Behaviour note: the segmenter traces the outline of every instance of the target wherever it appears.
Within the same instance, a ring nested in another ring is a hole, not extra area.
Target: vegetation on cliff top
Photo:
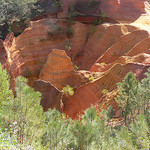
[[[44,1],[36,0],[0,0],[0,25],[1,29],[0,38],[4,39],[6,35],[10,32],[13,32],[12,27],[12,26],[17,24],[17,26],[19,26],[24,29],[28,26],[27,22],[32,18],[34,18],[45,13],[51,12],[53,13],[59,11],[59,10],[62,6],[62,1],[60,0],[48,0]]]

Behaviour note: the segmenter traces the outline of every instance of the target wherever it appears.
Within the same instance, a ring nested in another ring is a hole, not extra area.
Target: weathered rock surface
[[[95,63],[98,58],[104,54],[107,50],[109,48],[113,45],[118,41],[119,41],[122,36],[127,34],[137,29],[135,28],[137,27],[129,26],[131,25],[126,26],[126,25],[117,24],[113,25],[114,24],[103,24],[98,26],[97,25],[96,31],[90,36],[89,37],[86,44],[84,50],[84,54],[82,58],[81,56],[81,62],[80,60],[81,68],[84,69],[88,69]],[[119,44],[121,45],[123,42]]]
[[[107,64],[111,63],[116,60],[121,56],[124,55],[137,44],[144,39],[149,37],[149,33],[147,31],[141,30],[138,30],[134,31],[128,34],[121,37],[113,46],[108,49],[106,53],[104,53],[104,55],[97,60],[97,63],[100,63],[105,62]]]
[[[40,73],[39,77],[41,80],[48,81],[53,85],[60,90],[62,90],[66,85],[70,85],[71,87],[76,88],[80,87],[81,85],[86,83],[89,82],[89,78],[91,77],[96,78],[102,75],[99,73],[91,73],[87,71],[75,71],[73,67],[73,65],[70,58],[67,55],[65,51],[56,49],[53,49],[50,53],[47,60]]]
[[[124,65],[130,63],[137,63],[146,64],[150,64],[150,60],[149,57],[150,59],[150,54],[145,53],[141,53],[141,54],[133,56],[123,56],[118,58],[117,60],[112,63],[108,64],[102,63],[95,63],[90,69],[91,72],[104,72],[111,68],[112,66],[116,64],[120,64]]]
[[[52,85],[48,82],[41,80],[36,80],[33,85],[34,89],[37,91],[41,92],[42,94],[41,100],[41,104],[46,112],[49,108],[55,108],[60,111],[62,112],[63,106],[62,101],[62,97],[63,93],[57,89]]]
[[[55,108],[73,118],[78,118],[78,114],[81,113],[92,105],[100,104],[100,108],[104,108],[108,105],[112,105],[113,108],[117,108],[117,104],[114,99],[114,90],[116,90],[116,83],[121,81],[129,71],[133,72],[140,81],[144,76],[144,74],[150,66],[150,38],[149,40],[150,31],[149,27],[150,23],[150,5],[146,1],[140,0],[111,0],[95,1],[99,5],[94,11],[93,6],[89,5],[88,0],[84,0],[79,3],[78,0],[63,0],[63,12],[60,12],[57,16],[56,13],[53,17],[30,22],[30,27],[25,30],[22,34],[15,38],[13,34],[8,35],[4,42],[0,40],[0,60],[2,64],[5,64],[5,60],[6,58],[8,72],[11,76],[11,87],[14,88],[14,79],[21,74],[29,79],[29,85],[42,93],[42,99],[41,103],[44,109]],[[111,17],[114,22],[103,22],[102,24],[95,27],[91,24],[84,24],[77,21],[71,23],[65,19],[68,12],[68,8],[74,4],[81,15],[87,15],[91,14],[96,17],[100,17],[100,10],[103,10],[107,17]],[[66,97],[61,90],[67,85],[69,85],[74,88],[75,95]],[[108,95],[103,95],[103,90],[105,89],[109,90],[111,97]],[[67,36],[67,32],[70,26],[72,36]],[[75,65],[77,69],[85,69],[76,71],[74,69]],[[79,5],[82,3],[86,4],[83,6]],[[134,22],[131,24],[128,22]]]
[[[67,30],[68,23],[62,20],[63,21],[58,21],[58,20],[54,18],[49,19],[43,19],[38,21],[32,22],[31,23],[30,27],[25,30],[20,36],[16,37],[14,37],[12,33],[8,36],[4,42],[4,46],[7,53],[7,57],[8,57],[7,61],[9,65],[9,69],[11,73],[12,79],[16,78],[17,76],[22,75],[29,78],[34,81],[34,80],[38,78],[41,69],[45,63],[47,59],[49,53],[55,48],[61,49],[65,49],[66,42],[70,41],[71,43],[71,47],[72,49],[70,51],[66,50],[66,51],[70,57],[74,60],[77,54],[82,51],[83,48],[86,41],[87,36],[88,32],[88,26],[85,25],[80,23],[73,24],[74,32],[73,36],[68,39],[66,35],[64,33],[62,39],[60,37],[56,39],[51,39],[50,35],[48,34],[50,31],[53,32],[53,25],[48,25],[53,23],[63,28],[63,30]]]
[[[128,56],[134,56],[139,54],[145,52],[150,49],[150,38],[146,38],[148,39],[145,39],[140,42],[136,45],[127,53],[125,54]]]
[[[64,87],[68,84],[69,85],[72,87],[75,87],[80,86],[81,82],[81,80],[74,70],[73,67],[71,60],[64,51],[59,50],[55,49],[53,50],[52,50],[48,57],[48,58],[40,73],[40,74],[39,78],[43,80],[48,81],[54,85],[56,87],[61,90]]]
[[[102,77],[91,83],[86,84],[79,88],[73,96],[63,98],[64,107],[63,111],[69,116],[73,118],[78,118],[78,114],[82,114],[84,110],[88,108],[92,105],[101,104],[103,103],[101,98],[103,95],[102,93],[103,89],[107,89],[110,92],[116,88],[116,83],[120,82],[124,78],[127,73],[131,71],[132,72],[136,75],[139,80],[143,78],[145,73],[149,66],[150,65],[134,64],[133,63],[131,64],[124,65],[118,64],[114,65],[110,70],[105,73]],[[116,106],[116,104],[113,104],[113,106]]]

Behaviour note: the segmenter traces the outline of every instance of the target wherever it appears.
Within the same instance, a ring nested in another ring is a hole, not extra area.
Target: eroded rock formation
[[[72,63],[70,58],[66,55],[65,51],[57,50],[52,50],[48,57],[48,58],[40,73],[40,74],[39,78],[43,80],[48,81],[54,85],[56,87],[61,90],[63,90],[61,89],[67,85],[67,84],[74,88],[81,85],[81,80],[77,73],[74,71]]]
[[[7,63],[7,68],[11,78],[11,85],[14,89],[14,79],[21,74],[29,79],[29,85],[42,93],[42,99],[41,103],[44,109],[55,108],[73,118],[78,118],[78,114],[84,112],[82,111],[93,105],[99,104],[101,109],[108,106],[106,105],[111,105],[115,110],[118,106],[114,99],[114,92],[117,88],[116,83],[121,81],[129,71],[133,72],[140,81],[144,76],[144,74],[150,66],[150,32],[149,28],[150,22],[148,18],[150,18],[150,4],[142,0],[106,0],[96,4],[98,7],[94,11],[93,6],[87,5],[88,0],[81,1],[86,5],[82,7],[82,10],[78,10],[81,15],[88,15],[92,13],[92,16],[99,16],[100,11],[103,10],[107,16],[116,21],[112,22],[104,22],[100,25],[94,26],[91,24],[85,24],[77,21],[69,22],[67,18],[68,8],[74,4],[75,4],[76,10],[81,4],[76,0],[71,3],[71,0],[63,0],[63,11],[58,14],[58,18],[47,16],[48,18],[41,19],[36,21],[31,21],[29,27],[20,35],[15,38],[12,32],[4,41],[0,40],[0,60],[2,64]],[[74,90],[74,96],[67,96],[63,94],[62,90],[66,85],[70,85]],[[110,92],[110,98],[102,93],[105,88]],[[68,36],[67,32],[71,32],[69,36]],[[86,10],[88,6],[90,9]],[[131,25],[130,22],[134,22]]]
[[[48,82],[41,80],[36,80],[33,85],[33,86],[35,90],[40,92],[42,93],[41,104],[43,107],[45,111],[49,109],[50,108],[55,108],[60,111],[62,112],[63,108],[62,98],[63,92],[62,92],[57,89],[52,85]]]

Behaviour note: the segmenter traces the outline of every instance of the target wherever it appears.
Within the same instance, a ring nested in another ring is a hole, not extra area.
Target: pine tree
[[[39,92],[35,92],[33,88],[29,87],[27,84],[27,79],[26,79],[22,77],[18,77],[16,80],[16,98],[14,99],[9,100],[9,104],[8,102],[7,105],[5,105],[3,114],[5,114],[6,118],[7,119],[11,121],[14,120],[16,123],[17,136],[20,143],[25,144],[31,144],[36,141],[36,139],[41,137],[43,133],[42,131],[44,120],[43,109],[41,105],[40,106],[41,95]],[[8,115],[9,113],[9,117]]]
[[[150,114],[149,115],[150,109],[149,111],[150,96],[150,67],[145,74],[146,75],[146,79],[145,77],[141,82],[141,83],[138,87],[138,93],[137,97],[139,101],[138,102],[139,106],[138,110],[139,108],[139,112],[141,112],[148,117],[147,119],[149,118]]]
[[[134,144],[135,145],[136,145],[138,149],[140,149],[149,150],[150,144],[150,133],[148,124],[146,119],[144,115],[142,114],[141,114],[135,119],[135,123],[132,123],[130,126],[130,135],[131,133],[130,139],[131,137]]]
[[[9,77],[9,75],[8,75],[6,70],[4,69],[3,71],[1,64],[0,65],[0,108],[1,106],[0,112],[0,114],[3,108],[3,106],[8,104],[10,100],[14,98],[13,95],[12,89],[11,91],[10,89],[10,84],[9,80],[10,82]]]
[[[46,117],[45,124],[44,128],[45,128],[43,137],[42,138],[42,144],[48,149],[53,149],[60,150],[65,148],[66,146],[67,148],[68,139],[67,137],[68,127],[70,123],[70,120],[68,119],[66,120],[64,116],[58,111],[54,109],[49,109],[46,113],[45,111]]]
[[[0,5],[1,3],[0,10],[0,14],[1,18],[0,23],[1,25],[1,22],[7,22],[18,21],[30,18],[31,12],[31,10],[35,7],[34,4],[38,1],[36,0],[14,0],[16,1],[12,0],[0,0]]]
[[[127,126],[127,117],[133,117],[133,113],[135,112],[136,108],[137,99],[136,98],[138,82],[136,79],[136,78],[133,73],[129,72],[124,79],[122,83],[118,83],[118,94],[116,100],[119,104],[119,105],[122,109],[122,114],[124,118],[125,123]]]

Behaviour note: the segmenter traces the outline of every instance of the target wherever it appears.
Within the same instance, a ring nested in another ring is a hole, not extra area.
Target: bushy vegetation
[[[64,89],[62,90],[66,96],[70,96],[69,95],[71,96],[74,95],[74,91],[72,87],[69,85],[65,85],[67,86],[62,88]]]
[[[31,19],[48,12],[56,13],[56,14],[61,10],[62,4],[62,0],[48,0],[44,1],[36,0],[0,0],[0,27],[1,29],[0,38],[5,39],[5,37],[8,33],[12,32],[16,32],[12,30],[11,29],[12,26],[16,26],[21,28],[21,30],[25,29],[28,25],[28,21]],[[15,35],[16,35],[20,33],[16,33]]]
[[[65,49],[69,51],[72,49],[72,44],[70,40],[69,41],[65,41]]]
[[[65,150],[63,149],[72,150],[126,150],[130,149],[139,150],[149,150],[150,145],[149,118],[149,104],[150,94],[149,90],[150,84],[150,72],[146,73],[147,77],[142,80],[141,83],[136,80],[135,76],[130,72],[123,81],[124,82],[118,84],[118,95],[117,100],[119,105],[122,109],[122,114],[125,119],[125,124],[121,124],[117,122],[113,122],[117,125],[113,126],[108,110],[101,111],[93,106],[85,111],[84,115],[81,115],[79,120],[73,120],[62,114],[55,109],[44,112],[40,103],[40,99],[41,95],[39,92],[35,92],[31,87],[27,86],[27,79],[19,76],[16,80],[16,94],[15,98],[11,89],[10,91],[9,78],[6,70],[2,70],[0,65],[0,149],[5,149],[9,150],[13,149],[24,150],[28,149],[49,150],[49,149],[56,150]]]

